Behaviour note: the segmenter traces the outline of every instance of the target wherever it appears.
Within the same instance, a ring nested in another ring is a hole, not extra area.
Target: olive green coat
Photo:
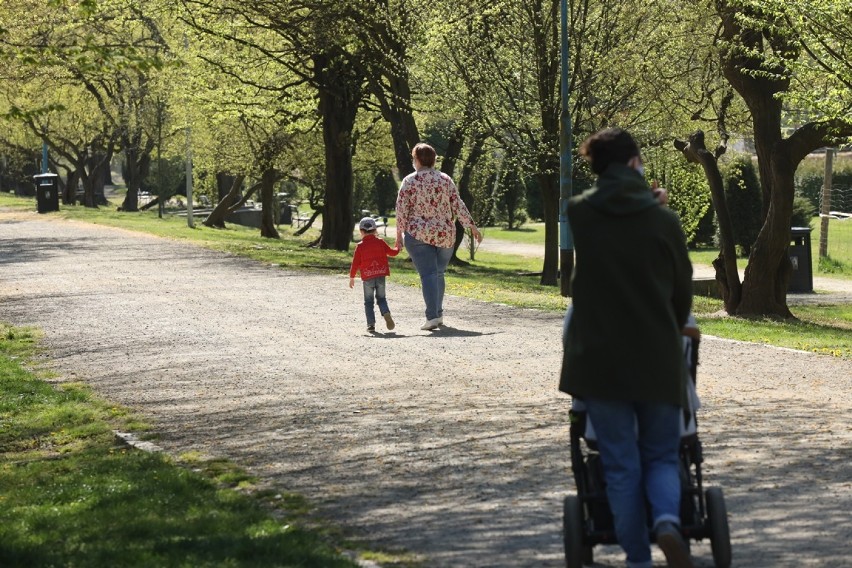
[[[656,201],[643,177],[625,165],[613,164],[604,171],[591,189],[569,201],[567,212],[574,239],[576,259],[572,282],[573,313],[565,335],[560,390],[576,396],[649,402],[663,402],[681,405],[685,399],[685,367],[683,357],[681,331],[690,311],[692,296],[692,270],[680,221],[674,212]]]

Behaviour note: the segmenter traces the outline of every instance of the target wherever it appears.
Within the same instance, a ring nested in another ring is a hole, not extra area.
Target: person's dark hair
[[[594,173],[600,175],[612,163],[627,164],[633,157],[640,156],[639,148],[636,142],[628,132],[620,128],[606,128],[592,135],[583,142],[580,148],[580,155],[590,162],[591,168]]]
[[[417,159],[417,160],[422,166],[430,168],[435,165],[436,157],[436,152],[434,148],[428,144],[424,143],[419,143],[412,149],[412,157]]]

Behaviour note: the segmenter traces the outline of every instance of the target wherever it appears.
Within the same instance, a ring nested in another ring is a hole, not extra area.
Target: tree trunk
[[[553,0],[542,0],[534,4],[531,10],[536,28],[532,34],[532,40],[536,66],[536,78],[541,126],[538,143],[537,176],[542,193],[542,204],[545,227],[545,253],[541,279],[541,285],[554,286],[559,285],[559,267],[560,253],[559,244],[560,154],[559,150],[560,128],[560,112],[561,108],[559,90],[560,67],[558,49],[560,2]],[[564,278],[570,278],[571,274],[564,274]]]
[[[414,171],[410,150],[421,140],[411,106],[411,92],[406,53],[407,45],[399,39],[405,36],[383,23],[376,25],[376,21],[371,21],[366,29],[365,44],[371,44],[374,51],[366,56],[373,65],[368,64],[364,71],[370,91],[378,102],[383,117],[390,126],[395,158],[399,176],[403,178]]]
[[[218,200],[221,201],[228,195],[232,194],[232,199],[232,202],[225,204],[229,207],[239,199],[239,189],[245,176],[240,176],[240,182],[236,189],[236,195],[231,193],[234,191],[234,183],[237,176],[232,175],[226,172],[220,172],[216,174],[217,190]]]
[[[317,83],[325,87],[319,89],[319,110],[321,114],[325,155],[325,198],[323,208],[323,226],[319,242],[320,248],[347,251],[352,238],[354,223],[352,214],[354,179],[352,165],[352,136],[358,105],[361,99],[361,78],[343,58],[325,54],[314,56],[315,72],[319,75]]]
[[[753,247],[745,272],[741,301],[736,311],[737,315],[777,315],[783,317],[792,317],[786,299],[788,284],[791,268],[788,251],[791,240],[791,224],[795,166],[791,166],[781,147],[776,148],[777,154],[770,158],[769,178],[761,182],[768,183],[772,196],[764,224]]]
[[[474,210],[474,197],[470,190],[470,182],[472,177],[473,171],[483,154],[485,136],[481,134],[475,134],[472,146],[469,152],[457,185],[461,199],[468,208],[472,215]],[[468,264],[457,256],[458,250],[464,238],[464,229],[458,221],[456,221],[456,231],[453,255],[450,261],[456,264]]]
[[[718,165],[718,158],[725,152],[725,146],[720,146],[714,154],[706,149],[704,133],[700,130],[689,136],[689,142],[675,141],[675,147],[683,153],[688,162],[701,164],[709,184],[712,204],[716,213],[720,236],[720,254],[712,263],[716,270],[716,279],[721,289],[725,310],[730,314],[735,312],[740,304],[742,289],[736,262],[736,251],[733,234],[733,227],[724,192],[724,185]]]
[[[149,147],[147,146],[141,150],[134,147],[136,145],[127,140],[122,143],[125,145],[124,151],[126,163],[126,176],[127,192],[121,206],[121,211],[136,212],[139,210],[138,199],[139,191],[145,178],[149,174],[151,161],[151,154],[153,147],[153,141],[149,142]]]
[[[79,183],[80,177],[79,170],[72,168],[69,172],[67,179],[66,186],[63,195],[63,204],[68,205],[72,205],[76,203],[76,193]]]
[[[452,178],[454,174],[455,167],[460,157],[463,147],[465,138],[464,135],[464,130],[460,125],[452,130],[453,131],[448,141],[447,147],[441,163],[441,171]]]
[[[261,203],[262,207],[261,214],[261,237],[268,238],[280,239],[280,235],[277,230],[274,215],[275,208],[274,201],[275,197],[274,192],[275,183],[280,177],[276,172],[274,168],[270,167],[263,171],[261,181]]]
[[[225,219],[233,203],[238,200],[238,195],[244,179],[245,175],[238,175],[233,177],[229,176],[231,180],[231,186],[229,190],[220,200],[202,224],[209,227],[220,228],[225,228]]]
[[[104,191],[105,182],[104,175],[104,169],[109,167],[112,155],[112,151],[90,153],[86,158],[83,170],[87,172],[83,177],[84,195],[84,206],[94,208],[105,204]]]
[[[542,206],[545,225],[545,252],[541,279],[539,284],[547,286],[557,286],[559,282],[558,276],[559,260],[559,231],[558,222],[560,190],[558,176],[558,168],[549,170],[544,166],[536,176],[542,193]],[[571,275],[563,275],[568,279]]]

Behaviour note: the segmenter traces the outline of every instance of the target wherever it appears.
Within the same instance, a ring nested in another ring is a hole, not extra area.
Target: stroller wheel
[[[716,568],[728,568],[731,564],[732,556],[729,529],[726,508],[722,489],[718,487],[710,487],[705,492],[710,539],[713,557]]]
[[[563,536],[566,564],[566,568],[582,568],[584,563],[592,564],[592,547],[583,545],[585,526],[581,503],[578,497],[574,495],[569,495],[564,500],[563,523]]]

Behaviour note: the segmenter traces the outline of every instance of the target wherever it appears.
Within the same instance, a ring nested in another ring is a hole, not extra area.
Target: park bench
[[[300,213],[298,207],[294,205],[290,205],[291,213],[291,226],[299,227],[307,224],[310,220],[310,216]]]

